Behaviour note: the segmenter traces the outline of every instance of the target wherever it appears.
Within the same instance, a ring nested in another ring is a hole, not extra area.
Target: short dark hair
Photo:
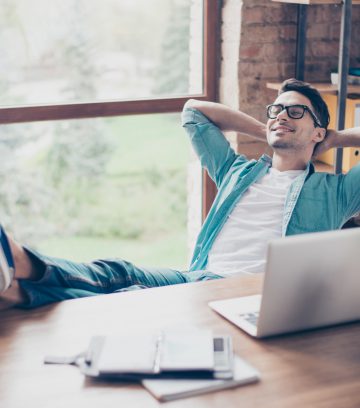
[[[330,119],[328,108],[325,102],[320,94],[318,90],[313,87],[308,83],[293,78],[286,80],[282,83],[278,93],[279,95],[289,91],[295,91],[303,95],[309,99],[314,109],[316,116],[318,117],[322,127],[327,129]]]

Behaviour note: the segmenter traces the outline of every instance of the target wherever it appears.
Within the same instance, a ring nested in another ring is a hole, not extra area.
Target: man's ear
[[[319,143],[323,141],[326,135],[326,131],[327,132],[325,128],[316,127],[314,133],[313,140],[315,143]]]

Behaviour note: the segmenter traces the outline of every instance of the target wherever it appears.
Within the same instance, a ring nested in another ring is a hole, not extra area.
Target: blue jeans
[[[36,267],[43,271],[42,277],[38,281],[24,280],[19,280],[19,284],[28,299],[21,307],[26,308],[34,308],[54,302],[70,299],[140,289],[208,280],[223,278],[208,271],[201,271],[183,272],[171,269],[159,268],[148,268],[138,267],[131,263],[121,259],[104,259],[96,260],[90,263],[78,263],[58,258],[45,256],[28,248],[24,248]]]

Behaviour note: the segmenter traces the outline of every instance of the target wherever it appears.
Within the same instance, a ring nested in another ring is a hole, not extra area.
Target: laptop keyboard
[[[259,318],[259,312],[255,312],[251,313],[248,313],[239,315],[242,317],[242,318],[255,326],[257,326],[258,316]]]

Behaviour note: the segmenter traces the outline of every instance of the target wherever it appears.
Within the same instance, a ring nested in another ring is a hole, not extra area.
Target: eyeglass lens
[[[297,105],[287,106],[285,107],[281,105],[270,105],[268,109],[268,114],[271,119],[275,118],[285,109],[286,109],[287,113],[290,118],[297,119],[302,118],[304,114],[305,108],[302,106]]]

